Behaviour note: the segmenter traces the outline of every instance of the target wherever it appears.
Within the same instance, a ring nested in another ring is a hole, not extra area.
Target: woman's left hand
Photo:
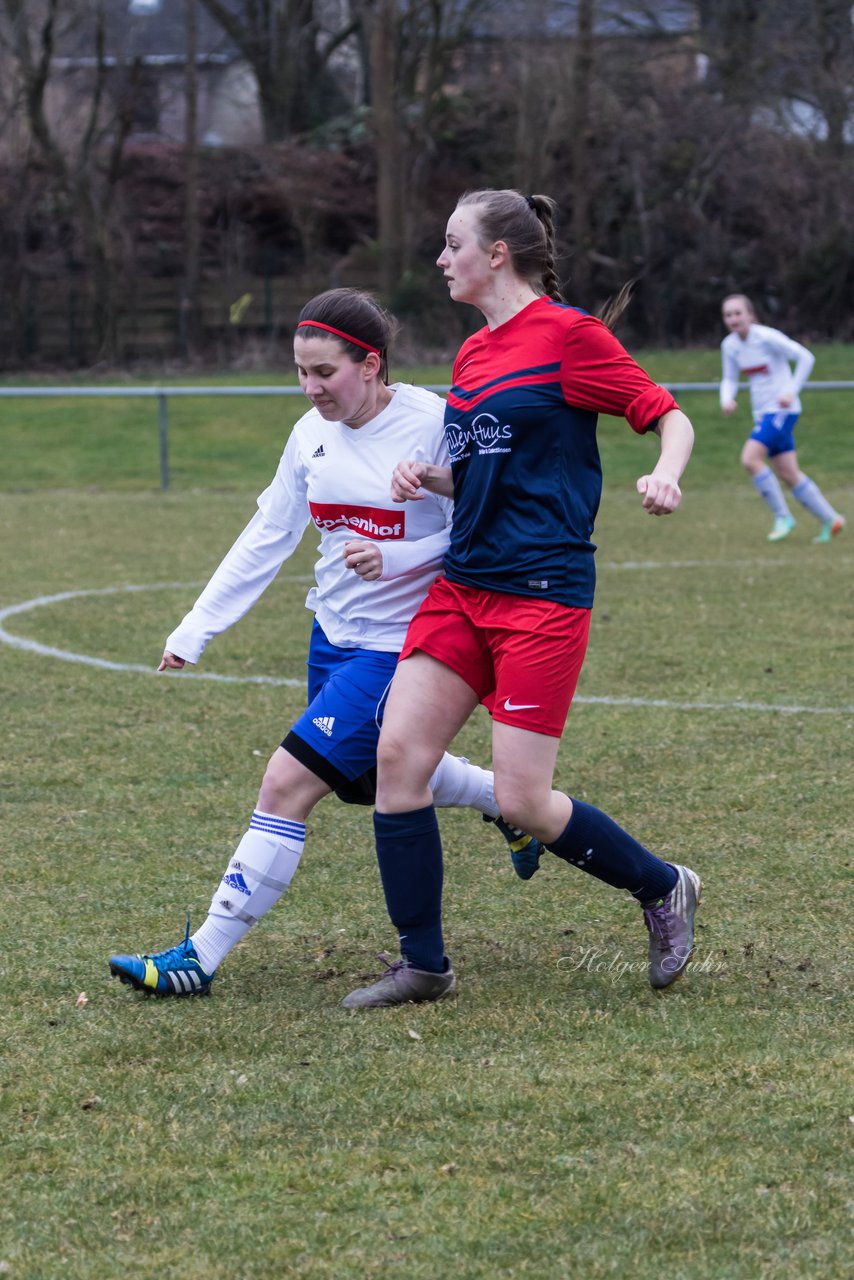
[[[658,515],[664,515],[672,513],[680,504],[682,497],[681,489],[675,478],[671,476],[657,475],[653,473],[639,478],[636,485],[638,493],[643,496],[643,507],[649,514]]]
[[[346,566],[351,569],[359,576],[368,581],[373,581],[380,578],[383,566],[381,550],[377,545],[369,542],[352,540],[344,543],[344,557]]]

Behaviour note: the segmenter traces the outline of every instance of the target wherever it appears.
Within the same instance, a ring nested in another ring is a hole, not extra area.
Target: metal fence
[[[195,396],[219,397],[232,396],[282,396],[303,394],[299,386],[156,387],[138,388],[113,387],[0,387],[0,399],[13,398],[77,398],[81,397],[102,398],[151,398],[157,400],[160,471],[160,487],[164,492],[169,486],[169,437],[168,398]],[[661,384],[674,393],[719,391],[719,381],[703,382],[666,382]],[[817,381],[805,383],[803,391],[854,390],[854,381]],[[449,385],[426,384],[428,390],[445,395],[450,389]]]

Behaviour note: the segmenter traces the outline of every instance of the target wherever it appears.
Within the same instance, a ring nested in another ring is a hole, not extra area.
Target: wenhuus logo
[[[503,424],[491,414],[483,413],[473,418],[470,425],[465,426],[455,423],[446,425],[446,436],[451,460],[457,460],[466,456],[473,450],[483,454],[511,452],[509,445],[502,446],[499,442],[511,439],[513,429],[507,424]]]

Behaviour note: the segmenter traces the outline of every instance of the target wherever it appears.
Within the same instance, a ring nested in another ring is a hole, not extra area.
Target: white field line
[[[65,661],[94,667],[104,670],[158,675],[153,665],[121,663],[44,645],[39,642],[10,634],[3,625],[7,618],[39,608],[79,598],[115,595],[158,590],[198,589],[201,583],[176,583],[172,582],[71,591],[36,598],[0,610],[0,642],[20,650]],[[232,684],[257,684],[303,688],[307,687],[307,680],[281,677],[257,676],[229,676],[209,672],[181,671],[181,680],[193,679]],[[313,581],[313,577],[306,576],[306,581]],[[165,672],[160,674],[179,675]]]
[[[781,559],[766,559],[753,558],[737,560],[716,560],[704,559],[698,560],[646,561],[630,561],[614,562],[602,561],[597,564],[597,571],[648,570],[665,570],[722,568],[726,569],[739,568],[760,568],[764,571],[769,569],[789,567],[792,562]],[[852,557],[835,555],[834,564],[849,563]]]
[[[0,642],[10,647],[43,656],[111,671],[138,673],[149,675],[157,674],[153,665],[120,663],[46,645],[8,632],[3,625],[8,618],[40,608],[80,598],[118,595],[160,590],[185,590],[199,587],[201,583],[176,583],[172,582],[77,590],[37,597],[0,610]],[[835,714],[854,715],[854,705],[823,707],[805,705],[774,704],[737,700],[728,702],[684,701],[654,698],[576,695],[572,704],[602,705],[616,707],[659,708],[683,711],[740,711],[763,713],[831,715]],[[299,688],[308,687],[305,679],[265,676],[231,676],[208,672],[183,671],[162,674],[186,680],[191,679],[230,684],[250,684]],[[606,564],[600,567],[610,569],[647,569],[709,566],[707,561],[679,562],[627,562]],[[719,563],[748,565],[759,564],[767,568],[767,561],[720,562]],[[314,581],[311,575],[289,578],[289,581]]]

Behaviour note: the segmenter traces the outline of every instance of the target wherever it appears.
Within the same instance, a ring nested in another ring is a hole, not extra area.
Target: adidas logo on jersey
[[[321,444],[314,452],[311,456],[315,458],[325,457],[325,453],[323,444]]]
[[[323,717],[318,717],[313,720],[313,724],[324,733],[327,737],[331,737],[335,718],[331,716],[325,716]]]

